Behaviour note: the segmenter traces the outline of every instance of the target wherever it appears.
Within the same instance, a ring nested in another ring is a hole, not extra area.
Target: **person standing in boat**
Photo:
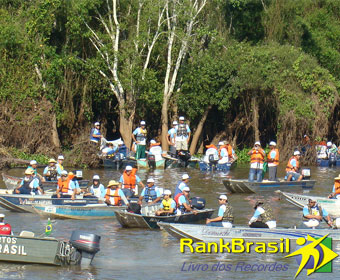
[[[21,182],[19,186],[14,191],[15,194],[27,194],[29,195],[33,193],[34,194],[42,194],[44,193],[42,189],[40,187],[38,178],[34,176],[34,171],[31,169],[26,169],[24,175],[25,173],[25,177],[24,178]]]
[[[308,201],[308,205],[304,206],[303,211],[303,213],[304,225],[310,228],[314,228],[318,226],[323,219],[325,219],[325,220],[329,226],[332,226],[332,221],[327,211],[320,206],[322,205],[317,204],[316,200],[312,198],[311,197]]]
[[[179,195],[176,201],[176,197],[175,199],[176,205],[177,203],[177,215],[185,214],[186,213],[191,212],[195,214],[198,212],[192,208],[190,202],[190,188],[188,187],[184,187],[182,194]]]
[[[84,197],[94,197],[98,198],[99,201],[103,201],[105,200],[104,198],[106,193],[104,185],[100,183],[100,176],[98,175],[94,175],[93,178],[93,184],[89,187],[87,192],[85,192]]]
[[[46,166],[43,172],[43,175],[46,181],[56,181],[60,178],[61,174],[62,171],[58,165],[56,165],[57,161],[55,159],[51,158],[48,163],[49,163],[48,166]]]
[[[0,235],[13,235],[11,225],[7,223],[4,222],[5,215],[1,213],[0,216]]]
[[[255,211],[252,218],[250,219],[249,223],[249,227],[254,228],[268,228],[273,229],[271,228],[276,228],[276,221],[274,217],[273,212],[270,206],[262,201],[257,201],[254,208]]]
[[[146,125],[145,121],[141,121],[140,123],[140,127],[136,128],[133,132],[132,134],[132,138],[136,145],[136,159],[146,158],[146,147],[147,131],[145,125]]]
[[[272,141],[269,144],[270,151],[269,152],[267,158],[269,174],[269,181],[277,181],[277,168],[279,164],[279,151],[276,147],[276,142]]]
[[[153,178],[148,178],[147,180],[147,184],[143,190],[142,191],[138,202],[141,206],[143,201],[143,200],[149,205],[157,204],[161,199],[161,195],[159,190],[158,189],[154,184],[154,182],[155,182]]]
[[[177,156],[179,151],[187,151],[188,149],[188,145],[191,135],[191,131],[188,125],[188,124],[185,123],[185,119],[183,116],[179,117],[179,123],[176,128],[175,131],[176,152]]]
[[[292,157],[289,160],[287,164],[286,171],[287,181],[300,181],[303,179],[303,175],[299,173],[299,168],[300,170],[299,163],[300,155],[301,155],[299,151],[294,151],[294,153]]]
[[[256,141],[258,142],[255,142],[254,146],[248,153],[251,157],[251,163],[250,168],[248,182],[253,182],[256,176],[256,182],[261,182],[262,180],[263,166],[265,159],[265,152],[261,147],[260,141]]]
[[[102,135],[100,131],[100,124],[99,122],[95,122],[94,126],[91,130],[90,135],[90,143],[95,144],[93,145],[98,145],[98,144],[103,136]]]
[[[108,205],[114,206],[129,205],[129,203],[124,193],[119,187],[119,182],[114,181],[116,180],[110,180],[108,184],[105,196],[105,203]]]
[[[61,177],[58,180],[58,185],[56,193],[57,198],[70,198],[73,200],[74,200],[76,195],[78,192],[78,190],[73,180],[72,180],[74,176],[69,176],[68,172],[65,170],[64,169],[61,173]]]
[[[184,188],[189,186],[188,185],[188,184],[190,177],[188,174],[183,174],[182,177],[182,181],[179,182],[176,187],[174,195],[174,199],[176,199],[176,197],[182,193]]]
[[[174,215],[176,210],[176,203],[171,197],[171,191],[169,190],[165,190],[163,194],[163,199],[161,203],[160,208],[155,214],[157,215],[155,216],[163,216]]]
[[[175,141],[176,130],[178,123],[177,121],[173,121],[172,126],[172,127],[168,132],[167,139],[169,147],[169,152],[172,157],[175,157],[176,155],[176,139]]]
[[[340,199],[340,175],[339,173],[338,177],[334,178],[334,183],[333,187],[332,192],[328,197],[329,198]]]
[[[233,214],[233,210],[232,206],[228,203],[228,200],[227,195],[223,194],[219,196],[219,202],[220,206],[218,212],[218,216],[215,218],[211,219],[207,218],[205,223],[209,226],[212,226],[228,228],[232,228],[232,224],[234,219]]]
[[[143,183],[137,174],[136,175],[137,170],[136,168],[132,168],[132,166],[128,165],[127,165],[125,169],[125,170],[121,176],[119,181],[120,187],[123,191],[126,197],[130,198],[130,197],[134,195],[138,195],[138,189],[136,186],[140,185],[143,189],[144,188],[144,184]]]
[[[57,165],[60,169],[62,172],[64,169],[63,165],[64,157],[63,155],[59,155],[57,159]]]

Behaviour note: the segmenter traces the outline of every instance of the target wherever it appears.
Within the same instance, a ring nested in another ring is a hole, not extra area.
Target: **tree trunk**
[[[189,151],[190,151],[191,154],[194,154],[196,150],[197,144],[202,132],[204,124],[207,118],[208,114],[212,107],[213,106],[208,106],[205,111],[199,123],[193,136]]]
[[[252,97],[252,105],[253,119],[253,123],[254,135],[255,141],[260,141],[259,123],[258,102],[257,104],[256,95],[255,95],[253,96]]]
[[[162,132],[161,136],[162,150],[164,151],[168,151],[168,144],[167,140],[168,128],[168,110],[169,98],[168,98],[165,96],[164,96],[162,105],[161,116],[161,122]]]
[[[127,148],[131,149],[131,141],[132,139],[131,134],[132,136],[133,122],[135,113],[135,109],[133,108],[129,109],[131,110],[127,110],[124,108],[120,108],[120,113],[119,111],[120,117],[120,133]]]
[[[54,112],[52,114],[52,132],[51,139],[54,146],[59,149],[60,147],[60,140],[58,134],[56,120],[56,116]]]

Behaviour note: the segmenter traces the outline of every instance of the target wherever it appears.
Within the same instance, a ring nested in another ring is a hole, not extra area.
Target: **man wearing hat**
[[[148,178],[147,180],[147,184],[144,189],[143,189],[139,198],[139,204],[142,205],[142,201],[144,200],[148,205],[152,205],[157,203],[160,201],[161,197],[161,195],[158,189],[154,184],[154,182],[155,182],[153,178]]]
[[[145,121],[141,121],[140,123],[140,127],[138,127],[134,130],[132,134],[132,138],[135,143],[136,147],[136,159],[146,158],[146,147],[147,131],[145,125],[146,125]]]
[[[94,126],[91,130],[90,135],[90,143],[92,143],[96,145],[97,145],[103,136],[102,135],[100,131],[100,124],[99,122],[95,122]]]
[[[64,169],[63,165],[64,157],[63,155],[59,155],[57,159],[57,165],[60,169],[62,172]]]
[[[248,181],[253,182],[256,176],[256,182],[261,182],[262,180],[263,164],[265,160],[265,152],[261,147],[261,143],[258,141],[256,141],[253,148],[247,154],[251,156],[251,161],[249,175]]]
[[[323,219],[327,220],[328,225],[332,227],[332,221],[327,211],[320,206],[322,205],[317,204],[316,200],[312,198],[311,197],[308,201],[308,205],[304,206],[303,211],[303,213],[304,225],[310,228],[314,228],[318,226]]]
[[[182,177],[182,181],[179,182],[176,187],[175,190],[174,198],[177,198],[175,197],[182,193],[183,189],[186,187],[188,187],[188,184],[190,177],[188,174],[183,174]]]
[[[74,175],[69,175],[69,173],[65,170],[64,169],[61,173],[61,177],[58,180],[58,185],[56,193],[57,198],[70,198],[73,200],[74,200],[76,195],[78,192],[77,187],[75,183],[72,179],[74,178]]]
[[[171,191],[169,190],[165,190],[163,194],[163,199],[161,203],[160,208],[156,213],[157,216],[166,216],[175,214],[176,207],[176,203],[171,197]]]
[[[172,126],[172,128],[168,130],[167,140],[168,142],[169,148],[169,152],[172,157],[175,157],[176,155],[176,143],[175,138],[176,130],[178,123],[177,121],[173,121]]]
[[[40,188],[39,183],[39,179],[34,176],[34,172],[32,169],[28,169],[28,167],[25,171],[25,176],[18,187],[14,190],[14,193],[19,194],[33,194],[31,193],[38,194],[42,194],[44,193],[42,189]]]
[[[105,196],[105,202],[106,204],[114,206],[129,205],[128,201],[123,192],[119,187],[119,183],[114,180],[110,180],[108,184],[107,189]],[[124,204],[122,202],[123,200]]]
[[[289,160],[287,164],[286,171],[287,181],[292,181],[290,180],[296,181],[300,181],[303,179],[303,175],[299,173],[299,168],[300,170],[299,163],[300,155],[301,155],[299,151],[294,151],[294,153],[293,155]]]
[[[338,176],[334,178],[334,183],[333,187],[332,192],[328,197],[329,198],[340,199],[340,173]]]
[[[12,232],[11,225],[7,223],[4,222],[5,215],[1,213],[0,216],[0,235],[10,235],[14,234]]]
[[[279,164],[279,152],[277,148],[276,147],[276,142],[272,141],[269,144],[270,150],[267,157],[268,166],[269,176],[269,181],[277,181],[277,168]]]
[[[100,176],[98,175],[94,175],[93,178],[93,184],[89,187],[87,191],[84,195],[86,197],[94,197],[98,198],[99,201],[104,201],[105,193],[105,189],[104,185],[100,183]]]
[[[177,198],[177,201],[175,197],[175,201],[177,204],[177,215],[180,215],[185,213],[192,212],[195,214],[198,212],[192,208],[190,204],[190,189],[189,187],[185,187],[184,186],[183,191]]]
[[[45,167],[44,172],[43,170],[43,175],[46,181],[55,181],[59,179],[62,171],[58,165],[56,165],[57,161],[55,159],[51,158],[48,163],[49,163],[49,165]]]
[[[276,228],[276,221],[274,217],[272,209],[268,204],[261,200],[260,200],[256,202],[254,209],[255,211],[252,218],[250,219],[249,223],[249,227],[254,228],[268,228],[273,229],[271,228]]]
[[[176,151],[177,153],[182,150],[187,152],[188,148],[188,144],[190,139],[191,133],[191,131],[188,125],[188,124],[185,123],[185,119],[183,116],[179,117],[179,123],[175,129],[175,133]]]
[[[215,226],[219,227],[232,228],[232,224],[234,219],[233,214],[233,209],[228,202],[228,200],[227,195],[223,194],[219,196],[219,204],[220,206],[218,212],[218,216],[215,218],[211,219],[207,218],[205,223],[209,226]]]
[[[136,174],[137,170],[136,168],[132,168],[132,166],[128,165],[127,165],[125,169],[125,170],[121,176],[119,181],[120,187],[128,198],[134,195],[138,195],[138,187],[136,186],[140,185],[144,189],[144,185],[138,175]]]

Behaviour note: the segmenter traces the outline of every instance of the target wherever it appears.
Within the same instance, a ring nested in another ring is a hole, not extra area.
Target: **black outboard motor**
[[[192,208],[200,210],[204,209],[206,204],[206,200],[204,198],[198,197],[195,197],[191,198],[191,204]]]
[[[79,230],[75,230],[77,231],[73,231],[70,239],[70,243],[81,255],[80,264],[82,263],[86,265],[87,264],[91,264],[92,261],[96,253],[99,252],[100,248],[100,241],[101,237],[98,235],[81,231]]]
[[[155,155],[149,154],[147,158],[148,162],[149,168],[155,169],[156,167]]]
[[[212,168],[214,167],[216,168],[218,162],[218,158],[217,158],[213,155],[211,155],[213,154],[209,155],[208,160],[209,160],[209,164]]]
[[[334,153],[330,153],[329,156],[329,166],[331,167],[336,166],[336,154]]]
[[[180,163],[182,166],[187,167],[189,159],[191,158],[191,155],[189,151],[185,150],[180,150],[178,153],[178,158],[180,162]]]

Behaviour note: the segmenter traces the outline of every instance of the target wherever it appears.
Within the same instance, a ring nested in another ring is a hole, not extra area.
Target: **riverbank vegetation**
[[[130,1],[108,0],[5,0],[0,3],[0,145],[22,150],[28,153],[55,156],[63,149],[69,150],[78,165],[82,161],[80,147],[84,147],[92,123],[100,120],[104,135],[109,139],[121,137],[128,146],[131,142],[131,132],[143,118],[147,123],[148,138],[162,139],[163,149],[168,148],[165,139],[170,122],[180,115],[186,115],[193,133],[190,149],[192,153],[202,152],[205,144],[226,140],[239,150],[252,146],[255,140],[260,140],[264,146],[272,140],[277,141],[282,160],[288,158],[295,147],[301,143],[304,133],[312,139],[327,139],[339,144],[340,134],[339,98],[340,78],[340,1],[322,0],[139,0]]]

